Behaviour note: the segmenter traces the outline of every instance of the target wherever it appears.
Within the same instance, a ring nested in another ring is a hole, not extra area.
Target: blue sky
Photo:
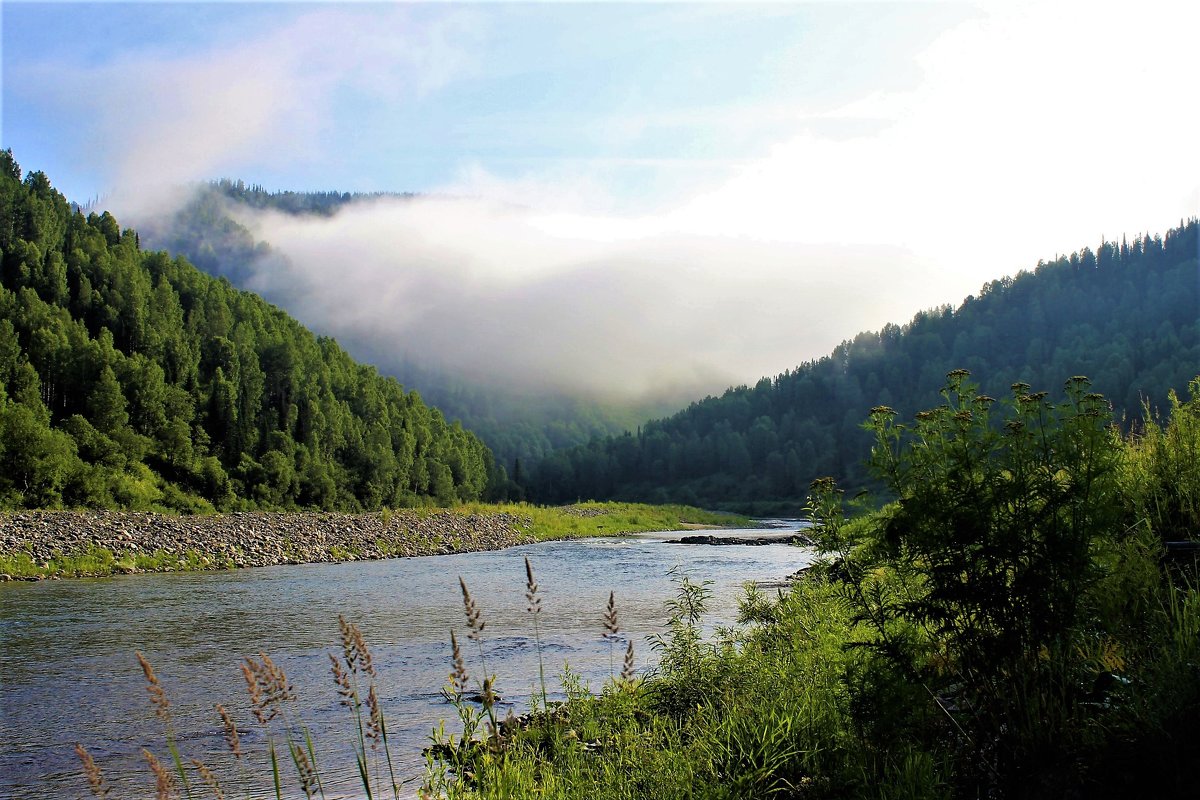
[[[286,280],[300,319],[364,352],[402,351],[454,369],[637,396],[670,385],[683,392],[714,391],[821,356],[841,340],[942,303],[957,303],[985,282],[1106,238],[1162,230],[1200,212],[1200,105],[1196,101],[1200,4],[1179,2],[842,2],[751,4],[27,3],[0,4],[3,28],[2,143],[26,169],[41,169],[73,200],[102,195],[124,222],[136,224],[170,208],[182,183],[228,176],[278,189],[424,192],[473,200],[357,208],[317,226],[267,216],[242,219],[293,261],[290,275],[260,274],[258,288],[270,297],[273,280]]]
[[[176,175],[190,179],[234,174],[275,188],[428,191],[450,186],[474,169],[502,179],[575,172],[603,182],[620,210],[643,209],[728,176],[730,169],[767,154],[771,145],[817,125],[838,136],[834,126],[815,117],[870,90],[911,88],[921,78],[912,54],[973,10],[942,5],[771,5],[748,7],[621,4],[554,4],[62,3],[4,3],[4,141],[22,160],[50,173],[69,196],[112,192],[146,147],[122,125],[154,115],[156,105],[179,116],[197,115],[191,130],[162,127],[170,139],[156,142]],[[238,118],[254,103],[271,108],[275,118],[255,137],[222,127],[220,118]],[[228,84],[251,77],[220,68],[226,57],[265,67],[260,84],[239,97]],[[191,147],[188,137],[225,138],[225,151]],[[205,93],[189,110],[164,93]]]

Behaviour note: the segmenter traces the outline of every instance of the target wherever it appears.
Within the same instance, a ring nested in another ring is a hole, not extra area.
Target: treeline
[[[1197,221],[1193,219],[1161,236],[1142,235],[1131,242],[1103,242],[1095,252],[1087,249],[985,285],[956,309],[946,306],[917,314],[906,326],[891,325],[841,343],[831,355],[784,373],[698,402],[673,416],[645,424],[635,435],[613,436],[549,455],[528,472],[527,491],[539,501],[616,498],[752,509],[753,503],[774,500],[781,508],[798,506],[815,477],[833,476],[844,486],[860,487],[870,482],[864,466],[871,439],[860,424],[873,406],[891,406],[904,416],[936,403],[947,372],[962,367],[987,378],[983,390],[999,398],[1013,382],[1055,386],[1063,375],[1084,374],[1125,416],[1140,416],[1144,397],[1163,398],[1171,389],[1183,390],[1200,365],[1200,311]]]
[[[87,214],[73,208],[40,171],[23,176],[10,151],[0,156],[0,507],[93,507],[188,510],[271,508],[368,509],[433,501],[444,504],[483,497],[493,476],[493,456],[478,439],[394,381],[351,359],[332,339],[315,336],[275,307],[162,252],[143,252],[136,231],[122,230],[110,213]]]
[[[329,191],[300,192],[288,190],[269,191],[259,184],[247,184],[239,179],[221,179],[207,185],[201,193],[224,197],[257,209],[271,209],[293,214],[313,214],[330,217],[341,207],[352,202],[385,198],[396,199],[409,199],[419,196],[415,193],[380,192],[360,193]]]
[[[567,395],[479,384],[467,377],[455,375],[422,362],[420,353],[411,353],[402,361],[385,368],[405,385],[419,390],[425,399],[443,411],[448,419],[458,420],[485,442],[509,475],[520,479],[523,469],[554,451],[629,430],[648,415],[667,409],[621,408]],[[289,309],[294,299],[279,282],[265,286],[254,278],[262,271],[287,272],[286,257],[231,216],[230,203],[292,214],[330,216],[347,203],[380,197],[413,198],[414,194],[358,194],[326,192],[269,191],[239,180],[223,180],[198,187],[187,203],[167,219],[153,221],[139,228],[147,246],[183,256],[208,274],[227,278],[234,286],[260,291],[267,300]],[[507,494],[516,500],[522,493],[516,482]],[[369,354],[357,353],[371,361]]]
[[[461,420],[463,425],[480,437],[494,454],[499,469],[504,470],[508,499],[526,499],[524,487],[529,467],[554,452],[634,429],[649,414],[666,410],[663,405],[634,407],[571,396],[550,390],[540,392],[499,386],[487,386],[409,361],[398,365],[394,372],[407,385],[419,387],[422,395],[441,409],[448,418]]]

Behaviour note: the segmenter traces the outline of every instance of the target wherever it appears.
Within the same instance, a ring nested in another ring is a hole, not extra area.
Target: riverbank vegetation
[[[1086,374],[1115,407],[1117,417],[1127,425],[1142,417],[1144,397],[1161,403],[1169,390],[1184,392],[1200,361],[1200,285],[1197,281],[1200,225],[1194,218],[1160,236],[1147,234],[1131,240],[1111,241],[1039,264],[1035,269],[988,283],[955,309],[948,305],[918,313],[909,323],[861,333],[838,346],[829,356],[695,403],[674,415],[645,423],[634,433],[598,438],[585,445],[557,451],[524,468],[522,480],[529,499],[549,503],[570,501],[578,497],[684,503],[764,515],[795,515],[812,479],[831,475],[852,492],[865,486],[882,487],[864,465],[872,440],[859,424],[872,406],[890,406],[905,418],[936,403],[944,375],[953,368],[968,367],[982,382],[982,390],[1000,398],[1013,382],[1052,387],[1069,374]]]
[[[751,528],[756,526],[756,521],[744,516],[680,505],[653,505],[634,503],[586,502],[565,506],[541,506],[525,503],[483,504],[465,504],[455,510],[459,513],[508,513],[528,520],[527,531],[539,540],[545,540],[658,531],[676,531],[699,527],[704,528]]]
[[[191,512],[312,509],[354,511],[432,502],[443,505],[483,498],[497,475],[491,453],[478,438],[372,367],[356,363],[331,339],[315,335],[263,299],[204,274],[182,259],[142,250],[137,232],[122,228],[109,212],[84,214],[71,206],[40,171],[23,176],[10,151],[0,152],[0,508],[97,508]]]
[[[1072,378],[1060,403],[1017,383],[1003,402],[979,393],[964,372],[954,372],[943,392],[943,403],[902,426],[891,408],[876,407],[867,426],[875,442],[871,469],[897,500],[847,521],[845,499],[832,479],[815,482],[810,502],[822,559],[791,591],[770,596],[751,590],[743,602],[740,624],[705,640],[701,634],[704,588],[684,580],[662,640],[657,671],[639,680],[613,680],[597,696],[570,687],[571,702],[468,746],[446,751],[431,775],[434,795],[469,798],[542,797],[565,798],[938,798],[1191,797],[1200,750],[1200,587],[1194,559],[1171,560],[1166,543],[1197,536],[1200,489],[1200,380],[1186,402],[1172,397],[1169,416],[1123,437],[1112,425],[1107,403],[1081,378]]]
[[[449,632],[447,697],[457,710],[462,734],[435,731],[421,796],[456,798],[544,797],[589,800],[656,798],[1056,798],[1192,797],[1200,747],[1200,575],[1195,557],[1171,557],[1196,541],[1200,509],[1200,378],[1187,401],[1171,396],[1168,414],[1125,434],[1113,425],[1107,402],[1082,378],[1071,378],[1059,403],[1018,383],[1002,401],[980,393],[963,370],[950,374],[940,404],[903,425],[892,408],[875,407],[866,426],[875,441],[871,467],[896,500],[859,514],[830,478],[814,482],[809,502],[820,559],[789,591],[769,594],[748,586],[737,624],[705,634],[706,585],[681,575],[663,633],[649,641],[659,660],[650,674],[634,675],[629,657],[595,693],[566,668],[560,677],[566,703],[547,703],[545,670],[530,714],[499,719],[497,697],[505,678],[488,672],[487,608],[462,584],[466,637]],[[285,711],[293,696],[286,678],[266,657],[247,660],[244,671],[259,722],[272,745],[259,782],[280,797],[299,791],[318,797],[322,788],[307,730]],[[351,736],[365,797],[399,796],[386,741],[386,721],[369,652],[352,624],[343,622],[342,657],[332,657],[335,688],[357,723]],[[186,765],[168,740],[176,776],[146,755],[161,787],[213,780],[240,757],[235,739],[228,762]],[[621,632],[619,608],[597,609],[597,635],[628,654],[637,646]],[[533,564],[525,564],[530,635],[541,661],[540,597]],[[85,770],[98,793],[105,788],[100,767],[80,748]]]

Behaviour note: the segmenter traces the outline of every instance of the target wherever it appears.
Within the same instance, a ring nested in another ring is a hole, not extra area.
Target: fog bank
[[[412,360],[492,385],[535,391],[549,390],[625,401],[667,396],[694,398],[789,368],[864,329],[911,317],[937,276],[897,248],[767,241],[673,231],[655,222],[552,214],[479,200],[387,199],[350,204],[330,218],[257,212],[236,205],[230,212],[280,256],[251,265],[248,287],[279,303],[311,327],[332,336],[389,372]]]

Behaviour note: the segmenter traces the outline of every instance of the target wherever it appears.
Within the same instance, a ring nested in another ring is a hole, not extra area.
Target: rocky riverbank
[[[25,512],[0,515],[0,557],[9,562],[9,573],[0,568],[0,580],[187,569],[214,569],[431,555],[497,549],[535,541],[530,519],[511,513],[467,514],[444,511],[426,513],[404,510],[365,514],[305,513],[237,513],[202,516],[173,516],[149,513],[111,512]]]

